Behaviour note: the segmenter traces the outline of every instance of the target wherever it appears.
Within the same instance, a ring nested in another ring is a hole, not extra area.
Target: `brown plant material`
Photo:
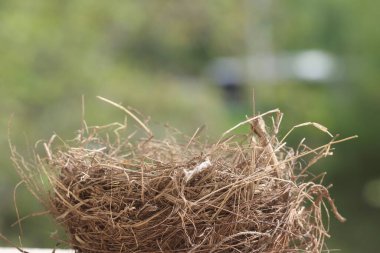
[[[78,252],[145,252],[321,252],[325,247],[324,238],[329,236],[322,217],[329,212],[327,206],[331,207],[332,212],[338,220],[345,221],[334,205],[327,188],[319,182],[322,178],[309,176],[308,168],[321,158],[331,154],[331,145],[345,140],[334,140],[321,147],[310,149],[301,143],[297,150],[293,150],[277,138],[282,115],[277,109],[267,113],[250,118],[227,131],[216,144],[207,145],[199,140],[199,128],[191,138],[171,132],[168,137],[161,140],[154,138],[145,122],[135,117],[147,137],[138,137],[139,132],[128,135],[127,124],[114,123],[103,127],[84,127],[73,141],[64,142],[54,135],[49,142],[43,143],[44,155],[36,154],[34,162],[26,162],[12,146],[12,158],[20,175],[34,195],[66,230],[69,237],[68,244]],[[252,128],[246,135],[230,135],[234,129],[248,123]],[[327,129],[316,123],[307,123],[327,133]],[[269,129],[263,120],[272,116],[272,125]]]

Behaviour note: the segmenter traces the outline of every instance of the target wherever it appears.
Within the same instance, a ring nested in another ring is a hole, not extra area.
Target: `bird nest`
[[[329,209],[340,222],[345,220],[337,211],[326,186],[321,184],[321,177],[309,175],[308,168],[321,158],[331,154],[331,145],[341,141],[333,139],[324,146],[311,149],[301,143],[296,150],[286,146],[284,139],[278,140],[278,133],[282,115],[277,109],[252,117],[225,132],[215,144],[206,144],[199,136],[200,128],[190,137],[172,131],[166,138],[158,139],[153,136],[147,125],[130,111],[108,100],[102,99],[125,111],[141,125],[132,135],[125,124],[115,123],[101,127],[84,127],[73,141],[62,141],[54,135],[49,142],[43,143],[44,153],[36,155],[34,162],[26,162],[12,146],[12,158],[20,175],[36,198],[42,202],[48,211],[65,230],[68,236],[67,244],[78,252],[100,253],[127,252],[292,252],[320,252],[326,248],[324,239],[329,236],[326,228]],[[233,134],[234,130],[244,125],[250,128],[245,134]],[[327,133],[327,129],[315,122],[301,125],[312,125]],[[265,122],[272,118],[270,128]]]

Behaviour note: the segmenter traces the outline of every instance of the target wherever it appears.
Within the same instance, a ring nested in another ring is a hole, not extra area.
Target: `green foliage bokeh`
[[[0,139],[3,148],[0,161],[0,231],[15,242],[19,242],[17,227],[9,227],[17,220],[13,202],[13,190],[19,180],[9,159],[8,128],[11,117],[11,139],[23,154],[39,139],[47,139],[55,132],[67,139],[72,138],[81,121],[81,96],[86,98],[86,119],[90,125],[123,120],[124,114],[95,99],[97,94],[136,108],[155,122],[171,124],[189,134],[202,124],[207,124],[207,134],[214,138],[233,125],[244,119],[251,111],[250,90],[255,87],[257,104],[256,109],[261,112],[278,107],[285,113],[283,126],[286,131],[293,125],[307,121],[315,121],[327,126],[334,133],[339,133],[344,137],[358,133],[359,139],[336,147],[335,157],[326,159],[314,170],[328,170],[327,184],[333,182],[332,194],[342,212],[349,219],[345,225],[332,222],[330,248],[340,248],[344,252],[376,252],[379,246],[380,209],[367,201],[364,190],[369,183],[380,178],[377,162],[380,143],[376,140],[379,127],[380,75],[380,33],[376,25],[377,10],[380,3],[366,0],[358,2],[351,0],[273,1],[270,15],[273,31],[273,45],[275,52],[294,51],[317,48],[330,52],[339,57],[343,70],[342,77],[329,83],[317,84],[294,81],[281,81],[276,85],[248,85],[243,103],[234,106],[224,103],[221,94],[204,75],[206,66],[217,56],[245,56],[248,51],[246,41],[249,15],[256,15],[255,5],[249,5],[244,0],[194,1],[161,0],[157,1],[45,1],[2,0],[0,4]],[[22,245],[38,247],[53,247],[55,242],[48,238],[56,229],[54,223],[46,217],[33,217],[23,222]],[[41,207],[21,185],[17,193],[17,203],[21,217],[39,211]],[[304,136],[315,146],[324,142],[326,137],[315,130],[307,128],[296,132],[290,141],[295,143]],[[371,197],[379,202],[379,197]]]

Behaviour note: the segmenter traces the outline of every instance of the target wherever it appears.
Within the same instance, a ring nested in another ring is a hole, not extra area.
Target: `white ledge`
[[[32,248],[23,248],[21,249],[29,253],[52,253],[54,249],[50,249]],[[0,247],[0,252],[3,253],[20,253],[20,251],[18,249],[9,247],[3,247],[5,248]],[[57,249],[56,248],[55,253],[73,253],[76,251],[69,249]]]

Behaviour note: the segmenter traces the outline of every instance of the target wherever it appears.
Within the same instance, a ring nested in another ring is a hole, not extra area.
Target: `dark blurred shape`
[[[215,85],[219,86],[222,90],[226,102],[236,104],[241,102],[244,82],[243,73],[243,69],[244,65],[237,58],[227,57],[221,57],[212,62],[209,67],[208,71]]]

